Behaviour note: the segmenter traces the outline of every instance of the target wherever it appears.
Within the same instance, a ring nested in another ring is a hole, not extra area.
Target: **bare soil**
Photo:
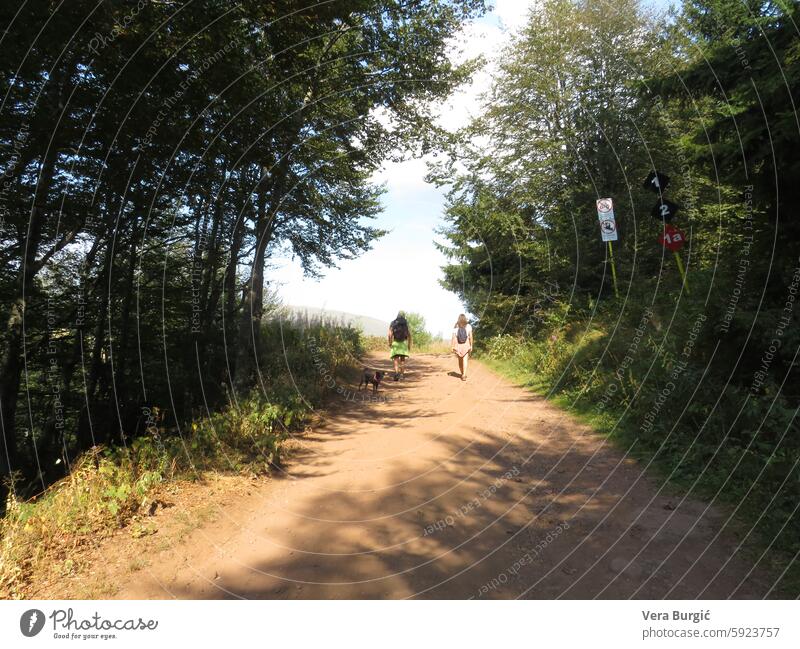
[[[223,479],[182,490],[152,517],[153,533],[136,539],[123,532],[103,544],[89,576],[81,577],[82,593],[66,580],[57,596],[114,596],[120,598],[477,598],[759,598],[769,594],[773,581],[748,552],[742,551],[726,512],[675,493],[610,443],[540,397],[514,385],[473,361],[468,382],[460,381],[453,356],[421,355],[412,357],[405,380],[384,382],[376,398],[349,385],[321,416],[320,424],[295,442],[298,447],[283,470],[267,480]],[[389,361],[373,357],[372,366],[389,370]]]

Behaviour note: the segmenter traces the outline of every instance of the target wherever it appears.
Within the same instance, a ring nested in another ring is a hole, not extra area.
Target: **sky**
[[[387,163],[374,180],[386,183],[387,190],[382,199],[384,211],[373,224],[390,232],[374,243],[372,249],[357,259],[340,262],[338,268],[328,270],[321,280],[305,278],[298,263],[286,258],[277,259],[267,278],[284,304],[342,311],[390,321],[400,309],[423,314],[428,330],[435,334],[448,332],[464,308],[457,297],[440,286],[441,268],[446,262],[444,255],[435,248],[434,241],[444,242],[437,232],[444,224],[445,188],[439,189],[425,183],[426,163],[424,159],[412,159],[397,163]],[[458,39],[458,46],[468,58],[482,54],[489,59],[525,21],[529,9],[537,0],[495,0],[493,11],[480,19],[467,24]],[[480,93],[489,88],[492,75],[491,64],[475,75],[470,85],[460,90],[441,107],[442,123],[452,131],[467,124],[471,116],[478,113]],[[664,6],[663,0],[656,0],[655,4]]]

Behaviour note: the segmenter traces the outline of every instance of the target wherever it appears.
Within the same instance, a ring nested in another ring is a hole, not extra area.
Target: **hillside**
[[[322,308],[303,306],[285,306],[283,312],[288,312],[291,317],[307,318],[312,320],[319,319],[328,321],[332,321],[337,324],[355,326],[361,329],[366,336],[381,336],[386,334],[389,326],[389,322],[368,316],[354,314],[342,311]]]

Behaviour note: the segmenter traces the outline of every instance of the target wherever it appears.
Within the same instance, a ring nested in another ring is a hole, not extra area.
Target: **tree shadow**
[[[763,597],[770,586],[757,569],[747,576],[750,566],[735,554],[728,536],[712,541],[718,521],[712,512],[703,516],[704,504],[692,502],[676,505],[666,496],[655,496],[656,489],[637,466],[597,441],[568,435],[561,424],[539,443],[471,427],[459,439],[441,436],[430,442],[442,446],[448,461],[421,469],[410,460],[395,460],[385,489],[325,491],[297,506],[290,530],[271,530],[265,521],[265,533],[254,540],[255,549],[227,572],[212,578],[200,570],[192,583],[170,587],[170,595],[182,598],[301,598],[313,599],[456,598],[686,598]]]

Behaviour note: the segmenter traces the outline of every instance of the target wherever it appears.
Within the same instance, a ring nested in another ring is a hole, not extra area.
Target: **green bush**
[[[755,526],[763,544],[772,543],[774,562],[784,567],[800,549],[800,518],[795,511],[800,475],[796,462],[800,454],[800,438],[794,410],[784,397],[776,397],[776,386],[764,385],[762,393],[752,393],[745,385],[732,383],[721,370],[708,371],[708,363],[717,333],[714,328],[715,317],[699,298],[687,300],[676,314],[674,304],[658,302],[651,308],[619,314],[619,304],[611,302],[544,331],[532,339],[503,334],[482,343],[481,355],[490,365],[574,411],[626,448],[635,443],[634,452],[643,458],[654,459],[654,466],[662,475],[708,499],[716,498],[738,509],[739,519]],[[798,579],[798,567],[792,566],[786,583]],[[633,298],[631,304],[647,303]]]
[[[334,380],[364,352],[360,333],[356,329],[323,323],[297,320],[265,323],[263,330],[264,353],[260,356],[261,388],[207,417],[192,422],[182,433],[153,426],[125,447],[96,448],[80,457],[69,476],[49,487],[41,496],[27,503],[10,497],[7,515],[0,520],[0,597],[24,597],[27,582],[37,570],[68,561],[66,549],[78,544],[94,542],[112,529],[127,525],[150,500],[160,485],[178,479],[199,479],[206,472],[267,471],[283,461],[283,445],[293,431],[303,430],[313,408],[320,405]]]
[[[427,331],[425,319],[421,314],[410,312],[406,316],[412,336],[412,346],[418,350],[423,350],[429,347],[433,341],[433,336]]]

